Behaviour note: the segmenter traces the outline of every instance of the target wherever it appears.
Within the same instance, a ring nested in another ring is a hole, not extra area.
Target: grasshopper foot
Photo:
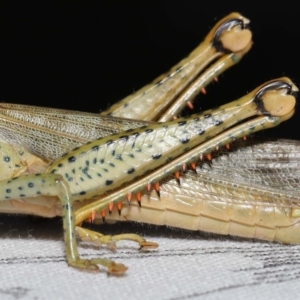
[[[140,247],[140,250],[147,250],[159,248],[157,247],[160,245],[154,242],[149,242],[145,240],[145,241],[139,243]]]
[[[82,259],[78,259],[70,261],[67,263],[71,266],[80,269],[93,272],[99,272],[100,269],[99,269],[98,265],[101,265],[107,268],[107,270],[108,274],[115,275],[123,275],[126,271],[128,268],[124,265],[120,263],[116,263],[113,261],[103,258],[99,258],[95,259],[88,260]]]
[[[127,271],[128,267],[121,263],[116,263],[113,261],[105,259],[97,258],[99,259],[93,259],[90,261],[96,264],[100,264],[108,268],[107,269],[108,274],[115,275],[122,275]]]

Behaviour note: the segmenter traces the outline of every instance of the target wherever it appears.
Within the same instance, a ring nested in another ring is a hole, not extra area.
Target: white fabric
[[[138,252],[138,246],[130,242],[120,242],[115,254],[104,247],[100,248],[81,243],[79,249],[82,256],[90,258],[103,256],[125,264],[130,268],[125,275],[120,277],[108,276],[104,270],[97,274],[79,271],[66,265],[60,220],[35,219],[24,217],[3,216],[0,225],[0,279],[0,300],[21,299],[164,299],[170,300],[183,299],[273,299],[298,299],[300,292],[299,276],[300,278],[299,257],[300,246],[287,246],[274,243],[242,240],[234,238],[203,234],[198,232],[176,231],[170,229],[135,225],[107,225],[98,229],[105,233],[135,232],[141,234],[149,240],[157,242],[161,245],[156,251]]]

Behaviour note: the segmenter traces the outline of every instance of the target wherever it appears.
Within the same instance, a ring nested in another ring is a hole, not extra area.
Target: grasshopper
[[[12,212],[29,213],[47,216],[62,215],[67,259],[69,265],[78,268],[97,272],[99,264],[107,267],[110,274],[122,274],[127,270],[126,266],[101,258],[87,260],[80,258],[77,248],[76,231],[82,239],[108,244],[125,239],[136,241],[143,248],[155,248],[158,244],[144,240],[141,236],[132,234],[115,236],[105,236],[77,226],[87,218],[95,218],[98,211],[103,219],[111,217],[105,215],[108,209],[112,219],[118,219],[113,212],[113,205],[117,205],[119,215],[122,209],[121,204],[125,198],[129,202],[134,194],[139,204],[145,187],[149,191],[152,183],[159,198],[161,189],[157,183],[173,173],[180,188],[185,176],[180,180],[179,171],[183,164],[190,163],[194,170],[199,155],[209,155],[213,150],[229,143],[233,140],[259,130],[275,126],[291,117],[294,111],[296,86],[287,78],[282,78],[268,82],[240,99],[201,114],[166,122],[177,115],[183,106],[192,106],[192,101],[196,94],[217,75],[241,59],[244,54],[251,48],[251,33],[246,27],[249,20],[234,12],[217,23],[200,46],[171,70],[166,76],[159,77],[155,83],[145,87],[135,94],[126,98],[117,105],[106,111],[107,117],[84,113],[74,113],[62,110],[51,110],[42,108],[8,104],[1,104],[1,112],[3,121],[1,139],[10,145],[3,144],[2,149],[20,144],[25,149],[20,150],[20,146],[13,146],[9,156],[3,151],[4,162],[12,163],[13,157],[12,150],[23,163],[15,164],[11,174],[11,167],[5,175],[9,178],[0,182],[2,205],[2,212]],[[222,208],[228,211],[227,205],[217,203],[211,213],[208,208],[206,214],[212,213],[214,219],[221,216]],[[209,229],[207,223],[203,226],[180,226],[194,229],[217,231],[215,224]],[[54,208],[51,212],[36,208],[51,201]],[[258,200],[267,204],[272,195],[270,190]],[[144,121],[130,121],[119,117],[139,118],[142,111]],[[262,230],[257,237],[271,239],[271,235]],[[292,207],[290,214],[295,219],[299,213],[297,207]],[[282,199],[282,208],[288,205],[290,199]],[[283,233],[274,240],[284,241]],[[191,218],[189,211],[181,220]],[[174,98],[178,99],[173,105],[169,104]],[[43,159],[32,157],[30,153],[37,155]],[[233,188],[233,193],[239,190],[238,186]],[[239,234],[237,228],[230,233]],[[150,121],[159,121],[165,123],[150,123]],[[258,220],[264,226],[261,215]],[[88,131],[90,125],[94,126],[92,131]],[[236,221],[240,221],[242,216],[238,216]],[[172,220],[169,225],[177,225]],[[202,179],[200,175],[194,181]],[[222,187],[217,194],[222,194]],[[254,193],[259,197],[260,191]],[[35,173],[38,169],[42,173]],[[53,162],[47,167],[49,161]]]

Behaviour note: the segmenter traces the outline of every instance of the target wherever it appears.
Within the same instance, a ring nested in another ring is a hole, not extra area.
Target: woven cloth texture
[[[125,224],[98,226],[96,228],[106,234],[116,234],[122,232],[132,232],[140,234],[149,240],[158,242],[160,246],[157,250],[142,252],[138,250],[138,245],[125,241],[119,242],[117,252],[111,252],[106,246],[98,247],[85,243],[79,243],[80,254],[85,258],[106,257],[126,265],[130,268],[124,276],[108,276],[103,267],[99,273],[90,273],[76,270],[66,265],[60,218],[52,220],[17,216],[3,216],[0,226],[1,237],[0,242],[0,299],[144,299],[164,299],[168,300],[183,299],[273,299],[296,299],[300,291],[300,275],[299,260],[300,246],[291,246],[272,243],[226,237],[167,228],[133,224]]]

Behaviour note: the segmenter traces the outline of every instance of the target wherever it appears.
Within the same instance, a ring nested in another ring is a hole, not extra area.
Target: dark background
[[[140,1],[103,1],[99,4],[82,3],[69,5],[65,4],[30,4],[23,1],[17,4],[12,2],[0,5],[1,31],[1,101],[97,112],[136,90],[170,68],[187,54],[199,43],[216,21],[233,11],[238,11],[251,20],[254,44],[249,54],[236,66],[221,76],[219,83],[209,87],[207,96],[195,105],[197,111],[221,104],[239,97],[266,81],[281,76],[290,76],[300,87],[300,63],[298,43],[300,39],[300,10],[294,7],[291,1],[280,2],[280,6],[270,5],[258,6],[249,1],[233,1],[220,5],[216,2],[198,1]],[[299,121],[299,112],[290,121],[263,135],[300,139]]]

